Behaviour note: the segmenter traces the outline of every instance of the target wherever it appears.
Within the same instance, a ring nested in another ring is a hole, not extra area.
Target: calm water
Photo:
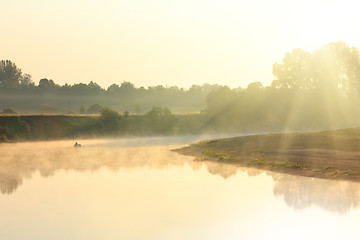
[[[360,239],[360,184],[342,181],[333,181],[299,177],[212,163],[194,162],[192,157],[186,157],[170,151],[196,139],[192,138],[149,138],[143,139],[113,140],[83,140],[81,149],[72,147],[75,141],[64,141],[32,143],[0,144],[0,239],[172,239]]]

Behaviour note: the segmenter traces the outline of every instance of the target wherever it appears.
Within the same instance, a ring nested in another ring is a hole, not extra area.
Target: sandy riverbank
[[[268,170],[295,175],[331,179],[339,179],[355,181],[360,181],[360,128],[351,128],[332,131],[328,131],[308,133],[269,134],[237,137],[204,141],[196,143],[184,148],[173,150],[181,154],[195,156],[195,161],[213,161]]]

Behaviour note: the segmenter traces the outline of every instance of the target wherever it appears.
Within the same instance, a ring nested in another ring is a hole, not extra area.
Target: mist
[[[50,79],[42,78],[36,86],[29,75],[23,73],[14,63],[7,60],[1,62],[0,87],[1,96],[0,106],[5,114],[25,113],[42,114],[52,113],[61,114],[70,113],[85,117],[85,114],[99,114],[99,118],[90,117],[80,123],[75,120],[67,119],[66,127],[60,124],[53,126],[59,129],[58,133],[48,138],[56,138],[116,136],[178,135],[212,133],[236,133],[240,134],[327,130],[360,126],[360,111],[358,107],[360,103],[360,57],[359,50],[342,42],[332,42],[310,52],[300,49],[295,49],[285,55],[281,63],[273,63],[273,71],[274,79],[269,87],[259,82],[250,83],[247,88],[230,88],[226,86],[205,84],[201,86],[194,85],[187,90],[176,87],[160,86],[136,88],[131,82],[124,82],[120,85],[113,84],[105,90],[94,82],[60,86]],[[44,132],[41,125],[28,122],[20,117],[24,126],[21,131],[10,131],[8,120],[3,120],[3,126],[0,130],[3,139],[31,139],[35,132]],[[41,139],[42,135],[34,139]]]
[[[17,190],[25,181],[29,181],[34,175],[39,174],[43,178],[50,178],[61,172],[88,173],[95,174],[105,169],[116,173],[148,170],[165,171],[169,168],[183,168],[188,166],[195,171],[201,171],[205,168],[208,173],[214,176],[219,176],[228,181],[240,174],[246,173],[249,177],[263,176],[264,171],[251,168],[245,168],[212,162],[205,162],[193,161],[194,158],[181,155],[169,150],[182,147],[192,142],[206,139],[210,136],[189,136],[185,137],[162,137],[117,139],[81,140],[82,148],[73,148],[73,141],[57,141],[4,144],[0,144],[0,153],[2,157],[0,161],[0,189],[2,194],[8,195],[15,194]],[[274,182],[274,196],[283,198],[288,206],[297,209],[304,209],[316,205],[326,210],[343,214],[360,205],[359,183],[355,183],[343,181],[332,181],[321,179],[314,179],[269,172],[265,172]]]

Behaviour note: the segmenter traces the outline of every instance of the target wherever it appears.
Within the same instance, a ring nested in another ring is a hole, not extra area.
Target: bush
[[[153,107],[150,111],[145,114],[145,118],[146,126],[145,126],[151,133],[160,134],[169,134],[173,132],[175,125],[175,116],[171,113],[170,109],[166,108],[157,107]]]
[[[115,111],[107,107],[104,107],[101,111],[100,122],[102,123],[104,132],[107,133],[116,133],[119,131],[120,127],[120,115]]]
[[[84,114],[86,111],[85,107],[82,105],[81,104],[79,111],[80,109],[80,114]]]
[[[103,120],[102,121],[108,122],[112,122],[117,121],[120,117],[120,115],[115,111],[107,107],[103,107],[105,108],[102,108],[101,113],[101,117],[99,117]]]
[[[91,114],[96,114],[101,112],[103,108],[101,105],[97,104],[93,104],[93,105],[89,107],[86,111],[86,113]]]
[[[4,109],[2,112],[2,113],[7,114],[14,114],[18,113],[13,110],[9,108],[8,109]]]

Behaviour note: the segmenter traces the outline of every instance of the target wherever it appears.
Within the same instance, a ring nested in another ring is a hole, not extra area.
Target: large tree
[[[1,60],[0,63],[0,88],[15,88],[20,85],[22,78],[22,74],[21,69],[18,68],[14,63],[9,60]]]
[[[309,73],[310,57],[311,57],[310,53],[305,51],[301,49],[295,49],[291,52],[286,54],[284,58],[282,64],[277,63],[273,64],[273,73],[276,79],[273,84],[275,87],[288,88],[293,88],[297,89],[302,88],[312,88],[311,79]]]
[[[351,48],[346,44],[342,42],[332,42],[313,52],[313,77],[318,83],[320,87],[325,89],[330,88],[339,88],[344,90],[355,89],[360,90],[359,86],[360,78],[360,64],[359,51],[355,48]]]
[[[282,64],[276,63],[273,66],[273,72],[275,79],[272,84],[273,87],[280,88],[303,89],[323,89],[321,90],[331,89],[354,90],[352,89],[360,90],[360,63],[359,50],[355,48],[351,48],[343,42],[332,42],[310,53],[300,49],[295,49],[291,52],[286,54]]]

